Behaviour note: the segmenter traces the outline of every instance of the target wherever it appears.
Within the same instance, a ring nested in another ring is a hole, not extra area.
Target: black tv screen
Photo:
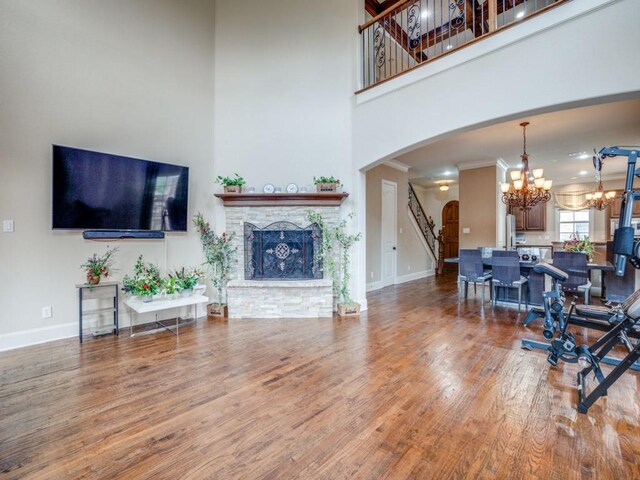
[[[187,231],[188,182],[188,167],[167,164],[61,146],[53,145],[53,199],[52,222],[53,229],[139,230],[160,231]]]

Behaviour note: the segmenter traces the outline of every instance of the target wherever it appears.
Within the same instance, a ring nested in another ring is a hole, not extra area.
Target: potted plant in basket
[[[333,227],[327,225],[322,215],[316,212],[308,211],[308,219],[319,226],[323,234],[322,242],[318,256],[322,261],[323,269],[332,280],[334,293],[337,297],[338,316],[355,316],[360,314],[360,305],[351,298],[349,287],[350,275],[349,271],[350,259],[350,250],[354,243],[360,240],[362,233],[350,234],[346,232],[347,223],[346,218]],[[348,218],[353,218],[354,214],[350,214]]]
[[[199,233],[206,264],[211,273],[211,281],[218,294],[218,301],[209,305],[208,315],[227,317],[226,292],[226,287],[230,277],[232,266],[236,253],[236,249],[232,244],[235,234],[227,235],[223,232],[221,236],[217,236],[208,223],[204,219],[201,213],[197,213],[194,217],[193,221]]]
[[[243,177],[239,176],[239,174],[235,173],[235,177],[217,176],[216,179],[216,183],[224,185],[224,193],[238,193],[238,194],[242,192],[242,186],[246,183]]]
[[[143,302],[148,302],[152,301],[154,295],[160,291],[162,284],[162,280],[157,266],[153,264],[145,262],[141,254],[136,261],[133,275],[126,274],[123,280],[123,289],[126,293],[140,297]]]
[[[323,176],[317,177],[313,176],[313,180],[318,192],[323,193],[329,193],[336,192],[338,187],[342,187],[339,180],[332,176],[328,177]]]
[[[118,247],[111,248],[107,247],[107,250],[104,255],[100,256],[96,253],[93,253],[80,267],[85,270],[86,276],[86,283],[92,285],[98,285],[102,276],[107,277],[111,274],[114,261],[113,255],[118,251]]]

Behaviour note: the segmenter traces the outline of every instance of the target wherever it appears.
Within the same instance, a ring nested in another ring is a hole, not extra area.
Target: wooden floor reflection
[[[139,337],[101,338],[80,344],[71,339],[0,354],[0,477],[5,478],[275,478],[368,478],[506,478],[609,479],[640,478],[640,373],[627,373],[585,416],[576,412],[576,365],[548,366],[545,353],[520,350],[520,337],[542,339],[540,325],[522,328],[524,313],[502,307],[480,309],[480,296],[459,301],[453,276],[414,281],[368,294],[369,310],[358,319],[312,319],[201,321],[181,330],[178,339],[170,333]]]

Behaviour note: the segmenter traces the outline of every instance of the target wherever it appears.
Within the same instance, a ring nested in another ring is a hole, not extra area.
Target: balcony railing
[[[406,0],[400,1],[385,9],[392,1],[365,0],[365,8],[370,19],[359,27],[362,52],[362,77],[363,89],[368,88],[494,33],[539,14],[569,0]]]

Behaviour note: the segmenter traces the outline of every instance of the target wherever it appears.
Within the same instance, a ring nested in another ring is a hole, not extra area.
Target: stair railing
[[[362,89],[368,88],[494,33],[555,7],[569,0],[401,0],[386,8],[392,1],[365,0],[365,11],[372,18],[358,27],[361,38],[362,58]]]
[[[409,193],[408,206],[425,240],[427,245],[433,256],[436,262],[436,273],[441,274],[444,265],[443,260],[442,231],[440,230],[436,236],[435,230],[435,223],[431,216],[427,216],[419,200],[411,183],[409,183]]]

